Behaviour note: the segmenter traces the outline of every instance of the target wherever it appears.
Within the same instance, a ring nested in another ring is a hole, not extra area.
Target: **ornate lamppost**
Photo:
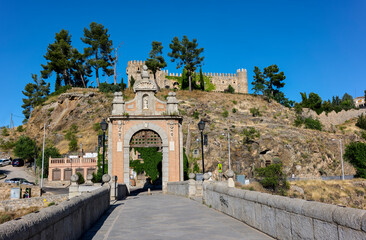
[[[108,127],[108,123],[107,123],[104,118],[103,120],[100,124],[101,128],[103,132],[103,161],[102,170],[104,176],[105,173],[104,171],[105,167],[105,131],[106,131]]]
[[[203,143],[203,133],[205,126],[205,122],[201,119],[199,123],[198,122],[198,127],[201,133],[201,143],[202,159],[202,164],[203,174],[205,173],[204,162],[204,158]]]

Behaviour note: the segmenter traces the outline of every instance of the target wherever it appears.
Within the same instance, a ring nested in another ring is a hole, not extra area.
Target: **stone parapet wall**
[[[63,194],[61,195],[50,195],[42,197],[36,197],[20,199],[16,199],[0,201],[0,212],[5,211],[16,211],[20,209],[28,208],[33,207],[44,207],[46,203],[46,207],[49,203],[53,202],[57,204],[58,204],[68,199],[68,194]]]
[[[310,109],[305,108],[303,111],[302,115],[305,117],[311,117],[315,119],[319,119],[320,122],[328,129],[329,129],[333,126],[341,124],[350,119],[355,118],[362,114],[366,114],[366,108],[362,109],[352,109],[347,111],[343,110],[337,113],[333,111],[327,114],[324,112],[318,115],[316,112]]]
[[[168,182],[167,185],[167,193],[173,194],[175,195],[188,197],[188,181],[183,181],[185,182]]]
[[[366,211],[364,210],[350,208],[299,199],[295,199],[263,193],[238,189],[234,188],[230,188],[222,184],[214,183],[208,184],[204,182],[203,191],[203,199],[207,205],[213,208],[237,219],[277,239],[334,239],[339,240],[366,239]]]
[[[110,192],[109,183],[104,186],[90,193],[86,193],[63,202],[58,205],[51,206],[40,210],[39,212],[28,214],[19,219],[10,221],[0,225],[0,239],[4,240],[47,239],[79,239],[85,231],[89,229],[110,206]]]

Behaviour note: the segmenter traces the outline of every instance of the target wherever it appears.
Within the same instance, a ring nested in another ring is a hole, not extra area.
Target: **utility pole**
[[[344,172],[343,157],[342,144],[342,140],[340,137],[340,145],[341,159],[342,174],[342,180],[344,180]]]
[[[44,129],[43,144],[42,159],[42,168],[41,172],[42,170],[41,175],[41,195],[42,193],[43,186],[43,182],[44,166],[44,156],[45,140],[45,128],[46,126],[44,122]]]
[[[230,134],[228,131],[228,146],[229,160],[229,170],[231,170],[231,163],[230,148]]]

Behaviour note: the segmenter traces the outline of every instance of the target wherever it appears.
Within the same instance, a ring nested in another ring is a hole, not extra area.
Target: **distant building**
[[[365,98],[363,95],[362,97],[358,97],[354,98],[354,102],[356,107],[359,108],[364,108],[366,107]]]
[[[78,172],[82,174],[85,180],[88,174],[97,173],[97,165],[98,153],[86,153],[84,154],[80,154],[80,156],[76,155],[70,155],[66,157],[62,158],[51,158],[50,156],[49,163],[49,172],[48,181],[70,181],[71,176]]]

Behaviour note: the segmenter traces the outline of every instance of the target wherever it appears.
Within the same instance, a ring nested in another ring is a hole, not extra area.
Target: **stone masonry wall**
[[[213,208],[237,219],[277,239],[325,239],[330,240],[334,239],[339,240],[366,239],[366,211],[358,209],[344,207],[299,199],[295,199],[263,193],[238,189],[234,188],[228,188],[226,185],[215,183],[208,184],[204,183],[204,198],[205,204]]]
[[[0,201],[0,212],[5,211],[16,211],[20,209],[34,207],[43,207],[51,202],[60,203],[68,199],[68,194],[63,194],[61,195],[50,195],[42,197],[36,197],[21,199],[16,199]]]
[[[238,69],[236,73],[202,73],[206,76],[208,76],[211,78],[211,82],[217,87],[215,91],[222,92],[230,85],[234,88],[236,92],[243,93],[248,93],[247,73],[247,69]],[[166,76],[180,76],[181,78],[182,74],[174,73],[170,73],[166,70],[156,72],[156,81],[160,88],[164,88],[168,86],[171,90],[172,89],[176,88],[175,81],[167,79]],[[127,67],[126,72],[128,76],[128,86],[130,86],[131,75],[137,81],[140,77],[137,71],[141,71],[142,67],[145,63],[145,61],[138,61],[129,61]],[[154,79],[153,75],[150,71],[150,79]]]
[[[0,239],[5,240],[23,240],[30,239],[34,240],[65,239],[79,239],[85,231],[89,229],[109,207],[110,203],[110,191],[109,184],[105,184],[104,186],[90,193],[86,193],[63,202],[58,205],[55,205],[42,209],[38,212],[32,213],[24,216],[19,219],[10,221],[0,225]]]
[[[357,117],[362,114],[366,114],[366,109],[361,109],[355,110],[357,109],[352,109],[347,111],[343,110],[337,113],[333,111],[327,114],[324,112],[318,115],[316,112],[310,109],[304,109],[302,115],[306,117],[311,117],[315,119],[319,119],[320,122],[324,125],[326,129],[331,129],[333,124],[333,126],[341,124],[350,119]]]

